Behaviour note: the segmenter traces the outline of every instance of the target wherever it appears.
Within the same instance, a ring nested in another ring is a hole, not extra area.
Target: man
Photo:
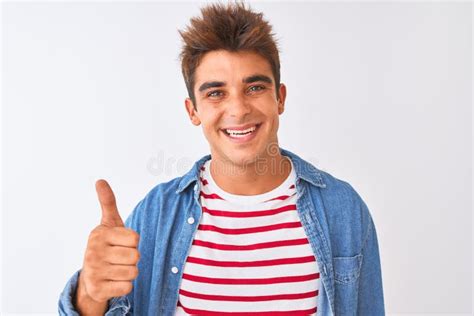
[[[261,17],[242,4],[214,5],[202,8],[202,17],[192,19],[189,27],[180,33],[183,38],[182,70],[189,96],[185,101],[186,111],[193,125],[201,126],[212,152],[198,160],[187,174],[156,186],[138,204],[124,224],[117,209],[113,192],[104,180],[97,181],[96,187],[102,210],[102,222],[90,234],[82,269],[74,274],[61,295],[59,306],[60,313],[70,315],[191,315],[384,315],[384,307],[380,261],[375,227],[367,206],[350,184],[318,169],[295,154],[278,146],[279,117],[284,111],[286,88],[280,81],[278,49],[271,33],[271,26]]]

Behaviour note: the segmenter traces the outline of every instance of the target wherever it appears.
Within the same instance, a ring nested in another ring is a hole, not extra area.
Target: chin
[[[257,162],[258,158],[261,157],[261,150],[256,145],[255,147],[242,150],[231,150],[225,154],[228,158],[228,159],[232,161],[234,165],[242,166],[243,167],[246,165],[252,164],[256,162]]]

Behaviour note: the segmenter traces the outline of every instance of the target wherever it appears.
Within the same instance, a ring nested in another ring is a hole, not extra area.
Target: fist
[[[139,235],[131,229],[125,227],[117,209],[115,196],[108,183],[104,180],[98,180],[96,183],[96,189],[101,207],[102,213],[101,223],[91,231],[89,236],[82,269],[79,282],[83,287],[86,294],[93,300],[99,303],[107,302],[111,298],[125,295],[131,292],[133,287],[132,282],[138,275],[139,272],[137,266],[140,256],[138,249],[139,239]]]

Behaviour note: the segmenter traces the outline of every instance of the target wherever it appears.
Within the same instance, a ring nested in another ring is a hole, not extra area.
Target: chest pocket
[[[333,262],[335,286],[335,316],[356,315],[357,309],[358,292],[359,282],[359,277],[363,258],[362,254],[350,257],[333,257]]]

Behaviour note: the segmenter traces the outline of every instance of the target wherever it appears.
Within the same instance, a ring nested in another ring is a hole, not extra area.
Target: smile
[[[261,123],[252,126],[245,129],[221,129],[222,132],[231,140],[238,143],[241,143],[249,141],[255,137],[258,131],[261,124]]]

